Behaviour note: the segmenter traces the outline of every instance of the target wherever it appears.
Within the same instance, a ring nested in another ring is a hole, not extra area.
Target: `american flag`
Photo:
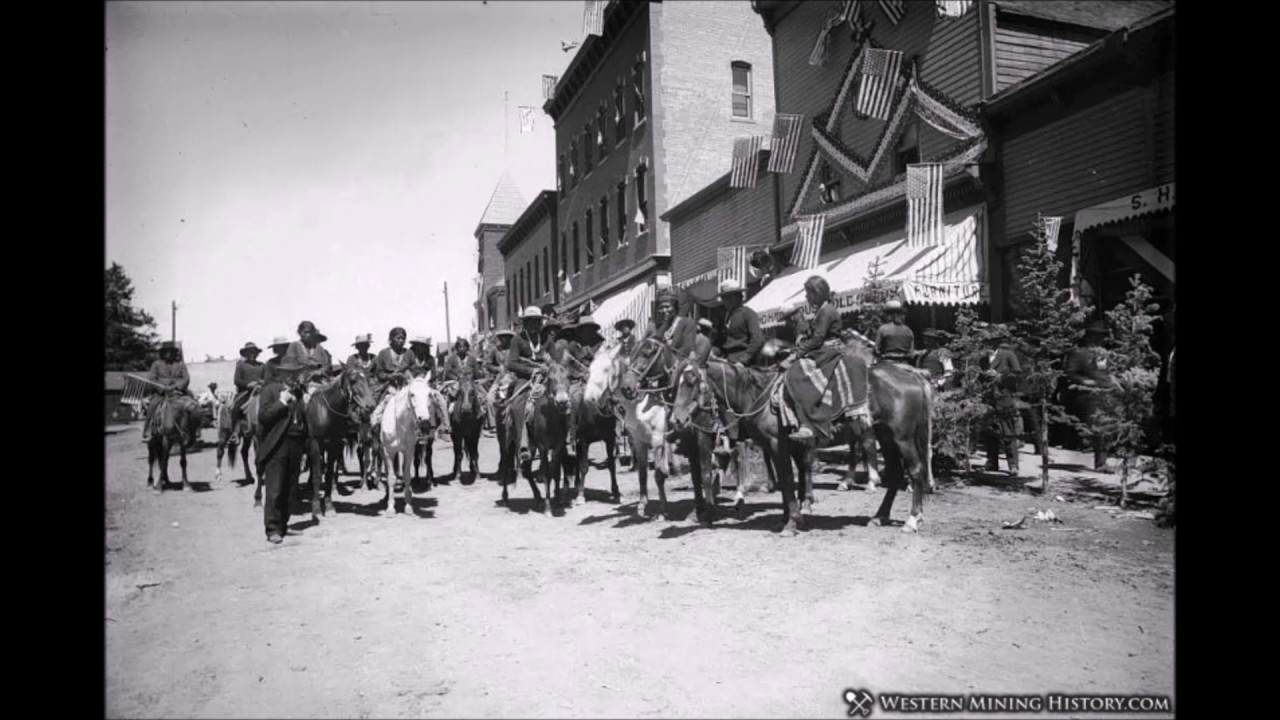
[[[583,31],[585,35],[602,35],[603,25],[603,16],[606,3],[600,0],[586,0],[584,9],[583,24]]]
[[[718,247],[717,254],[717,281],[722,282],[731,279],[745,287],[747,283],[748,251],[746,246]]]
[[[732,172],[729,187],[734,188],[755,188],[758,172],[758,154],[762,147],[763,141],[763,135],[741,138],[735,138],[733,149]]]
[[[791,264],[806,270],[812,269],[818,266],[825,226],[825,214],[818,214],[798,218],[798,234],[793,250]]]
[[[771,151],[767,171],[778,173],[789,173],[793,168],[797,152],[803,124],[803,115],[795,114],[777,114],[775,120],[771,143]]]
[[[532,133],[534,131],[535,119],[535,114],[536,108],[525,106],[519,106],[520,134]]]
[[[883,12],[893,25],[898,25],[906,14],[906,8],[904,0],[879,0],[879,4]]]
[[[1051,252],[1056,252],[1060,228],[1063,218],[1059,216],[1052,216],[1050,217],[1042,217],[1044,232],[1047,242]]]
[[[885,120],[889,119],[902,61],[903,53],[899,51],[877,49],[868,47],[864,53],[862,74],[856,108],[857,112],[878,119]]]
[[[936,5],[938,16],[943,17],[959,18],[966,14],[972,7],[972,0],[936,0]]]
[[[558,81],[558,77],[553,75],[542,75],[542,87],[544,99],[549,100],[554,97],[556,88]]]
[[[852,8],[856,8],[857,4],[855,0],[842,0],[841,6],[834,11],[827,19],[816,40],[808,61],[811,66],[821,66],[826,62],[830,33],[837,27],[848,19]]]
[[[943,192],[944,166],[939,163],[908,164],[906,193],[908,213],[907,246],[914,248],[939,245],[944,241],[943,207]]]

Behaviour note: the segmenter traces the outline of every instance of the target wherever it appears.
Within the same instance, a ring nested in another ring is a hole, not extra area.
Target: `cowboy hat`
[[[739,282],[733,279],[726,279],[719,284],[718,295],[722,296],[733,293],[740,293],[744,291],[744,289]]]
[[[885,305],[885,310],[891,312],[900,312],[904,310],[902,302],[896,299],[888,301]]]
[[[513,337],[515,334],[513,330],[507,329],[497,330],[494,334],[494,338],[509,337]]]
[[[287,346],[291,344],[291,342],[287,337],[281,336],[276,336],[273,340],[269,347],[273,349],[280,346]]]
[[[248,342],[240,349],[239,353],[242,357],[251,354],[257,354],[261,352],[260,348],[254,343],[252,341]]]
[[[656,293],[656,302],[659,304],[666,302],[678,303],[679,297],[675,289],[668,287],[663,287]]]
[[[362,344],[372,344],[372,334],[365,334],[363,335],[357,335],[352,345],[355,346]]]
[[[590,327],[599,330],[600,326],[593,318],[590,314],[580,316],[576,324],[577,329],[584,329]]]
[[[634,329],[636,325],[635,321],[629,318],[622,318],[615,323],[614,326],[615,330],[621,331],[625,328]]]
[[[416,336],[409,341],[410,346],[415,345],[423,345],[429,347],[432,345],[432,341],[430,337],[420,336]]]
[[[541,309],[536,306],[527,306],[522,312],[520,316],[522,320],[535,319],[543,319],[543,313]]]
[[[711,320],[707,318],[702,318],[698,320],[699,327],[704,328],[708,330],[713,330],[714,326]]]

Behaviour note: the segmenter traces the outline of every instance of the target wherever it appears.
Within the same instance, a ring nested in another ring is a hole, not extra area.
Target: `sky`
[[[444,282],[448,282],[452,337],[471,332],[475,315],[476,227],[503,172],[508,171],[527,202],[554,185],[554,132],[550,117],[537,110],[534,133],[520,134],[518,106],[542,107],[541,74],[560,75],[574,55],[561,50],[561,41],[581,40],[582,2],[110,2],[106,8],[106,263],[119,262],[135,285],[135,304],[154,315],[161,338],[170,337],[170,301],[177,301],[177,335],[189,360],[235,355],[247,340],[264,346],[280,334],[295,340],[298,322],[311,319],[329,339],[325,346],[344,359],[356,334],[373,333],[375,350],[384,346],[391,326],[405,326],[411,334],[445,340]],[[504,153],[504,90],[507,146]]]

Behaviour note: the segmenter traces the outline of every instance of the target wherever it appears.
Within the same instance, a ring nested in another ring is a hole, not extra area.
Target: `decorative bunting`
[[[763,136],[752,136],[735,138],[733,148],[732,170],[729,187],[734,188],[755,188],[758,174],[758,154],[762,147],[763,141]]]
[[[840,6],[828,17],[819,33],[809,59],[809,65],[814,66],[820,66],[825,64],[828,51],[830,33],[842,23],[849,19],[852,7],[857,3],[853,0],[842,0]]]
[[[907,239],[907,247],[924,247],[938,245],[944,240],[943,203],[944,168],[941,163],[908,164],[906,193],[908,216]]]
[[[856,111],[867,116],[882,120],[888,120],[893,107],[892,103],[896,92],[901,71],[903,55],[901,51],[885,50],[866,47]]]
[[[820,214],[798,218],[798,235],[793,250],[791,264],[803,269],[808,270],[818,267],[826,218],[825,214]]]
[[[905,0],[878,0],[879,6],[891,23],[896,26],[901,22],[906,12]]]
[[[584,8],[583,25],[583,33],[588,36],[592,35],[601,36],[603,29],[603,19],[605,3],[600,0],[586,0]]]
[[[771,140],[771,152],[767,168],[768,172],[781,173],[788,173],[792,171],[798,149],[803,123],[804,116],[799,114],[780,114],[775,115],[774,127]]]
[[[550,100],[554,98],[558,81],[558,77],[553,75],[542,75],[542,89],[544,100]]]
[[[535,113],[537,109],[533,107],[523,106],[518,106],[519,113],[520,131],[521,134],[528,134],[534,132],[535,122]]]
[[[972,7],[972,0],[936,0],[937,13],[939,17],[959,18],[965,15]]]

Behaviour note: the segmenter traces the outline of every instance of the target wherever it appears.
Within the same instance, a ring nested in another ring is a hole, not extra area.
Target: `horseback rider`
[[[375,409],[370,418],[371,426],[376,427],[380,421],[386,398],[393,392],[406,385],[412,377],[417,360],[414,354],[406,346],[407,331],[401,327],[393,327],[388,336],[389,347],[383,349],[375,357],[373,367],[373,385],[375,400]]]
[[[590,314],[581,316],[571,328],[568,339],[568,357],[565,365],[570,383],[570,410],[568,426],[567,445],[572,449],[576,447],[577,429],[577,415],[572,409],[580,405],[591,365],[604,340],[598,325]]]
[[[357,335],[352,346],[356,348],[356,352],[349,356],[346,362],[347,367],[357,367],[363,370],[367,374],[371,374],[373,369],[375,357],[370,351],[372,340],[372,334]]]
[[[646,336],[646,340],[654,339],[668,346],[677,360],[690,357],[696,350],[697,327],[694,321],[678,313],[679,298],[678,294],[672,287],[663,287],[657,293],[657,319]],[[648,358],[658,351],[650,344],[645,346],[644,351]],[[656,371],[662,370],[655,367],[650,370],[650,377],[654,377]]]
[[[315,391],[321,388],[324,382],[330,375],[333,362],[329,353],[321,344],[328,340],[311,321],[303,321],[297,328],[299,340],[292,342],[285,352],[282,362],[288,362],[308,368],[308,372],[303,377],[306,389],[302,399],[304,408]]]
[[[831,423],[839,415],[865,404],[868,379],[865,366],[848,355],[841,331],[840,316],[831,300],[831,290],[825,279],[815,274],[804,283],[807,305],[818,308],[807,332],[794,347],[795,354],[785,362],[785,383],[791,398],[799,428],[789,435],[793,441],[806,442],[820,436],[825,439],[832,436]],[[828,403],[823,402],[829,393],[832,400]]]
[[[449,402],[449,413],[453,408],[453,403],[457,395],[457,384],[465,381],[473,383],[483,375],[483,370],[480,364],[474,356],[469,355],[470,343],[466,338],[459,338],[455,344],[452,351],[446,358],[441,371],[441,379],[445,382],[451,382],[455,384],[446,396]]]
[[[513,338],[507,357],[506,368],[514,377],[527,383],[528,391],[525,408],[525,421],[519,429],[519,457],[521,462],[527,461],[530,456],[528,445],[527,419],[531,414],[536,400],[540,399],[545,390],[544,384],[532,382],[535,375],[541,371],[536,364],[545,362],[547,350],[544,345],[542,332],[543,318],[541,309],[535,306],[528,306],[521,314],[521,332]]]
[[[914,344],[914,334],[904,321],[905,310],[900,300],[889,300],[884,309],[888,319],[877,331],[875,341],[878,356],[883,359],[897,362],[910,364],[915,351]]]
[[[239,352],[241,359],[236,363],[233,380],[236,389],[236,393],[233,399],[230,413],[231,423],[234,428],[243,418],[245,408],[252,395],[253,391],[261,386],[264,381],[265,366],[256,359],[261,351],[251,340],[245,344]]]
[[[506,368],[506,358],[511,346],[511,342],[515,335],[513,331],[506,329],[495,332],[494,342],[485,352],[483,367],[489,378],[490,385],[486,394],[486,415],[489,428],[497,431],[497,421],[495,410],[498,401],[510,384],[511,377]]]
[[[177,345],[171,341],[162,341],[159,350],[159,358],[153,362],[148,373],[148,380],[161,387],[149,389],[151,394],[146,407],[145,420],[143,427],[143,443],[149,442],[151,435],[151,419],[164,401],[175,402],[176,424],[183,438],[183,445],[189,445],[196,439],[189,436],[187,415],[197,409],[196,403],[189,390],[190,378],[186,365],[181,359]]]
[[[634,320],[627,318],[623,318],[615,323],[614,328],[617,333],[617,339],[620,355],[628,358],[634,354],[637,345],[637,341],[634,335],[634,331],[636,324]]]
[[[719,294],[727,311],[722,341],[719,348],[721,353],[728,361],[750,367],[756,362],[760,351],[766,341],[761,329],[758,314],[744,304],[744,290],[737,281],[729,279],[720,283]]]
[[[408,342],[413,358],[413,363],[410,368],[410,377],[421,377],[433,374],[436,368],[436,361],[431,351],[432,338],[423,336],[416,336]]]
[[[276,336],[268,347],[273,352],[273,356],[264,363],[263,372],[263,383],[271,381],[272,369],[279,366],[282,361],[290,342],[285,336]]]

